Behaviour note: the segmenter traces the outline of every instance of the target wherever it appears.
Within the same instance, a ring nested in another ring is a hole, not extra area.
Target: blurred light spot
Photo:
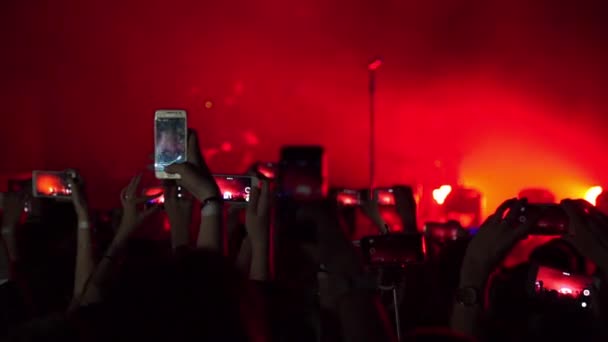
[[[222,142],[220,149],[225,152],[230,152],[232,149],[232,144],[229,142],[224,142],[223,144]]]
[[[437,204],[442,205],[447,197],[451,192],[453,188],[449,185],[443,185],[439,188],[433,190],[432,195]]]
[[[595,206],[598,196],[603,192],[603,188],[600,186],[593,186],[587,190],[584,196],[584,199],[590,203]]]
[[[213,102],[208,100],[209,101],[205,101],[204,105],[206,109],[211,109],[213,106]]]
[[[244,136],[246,144],[251,145],[257,145],[259,144],[259,140],[257,136],[252,132],[250,131],[246,131],[244,134]]]
[[[244,91],[244,84],[242,80],[240,80],[236,82],[234,86],[234,91],[235,95],[242,95]]]

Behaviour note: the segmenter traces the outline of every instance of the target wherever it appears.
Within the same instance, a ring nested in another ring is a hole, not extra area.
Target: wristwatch
[[[481,299],[480,292],[477,288],[471,287],[462,287],[457,290],[455,295],[455,299],[458,304],[463,305],[468,307],[477,305],[481,303]]]

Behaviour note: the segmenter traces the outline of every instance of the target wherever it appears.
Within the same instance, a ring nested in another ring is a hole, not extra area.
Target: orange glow
[[[603,192],[603,188],[600,186],[593,186],[587,190],[584,196],[584,199],[590,203],[595,206],[597,201],[598,196]]]
[[[65,186],[60,176],[55,174],[39,174],[36,179],[36,188],[37,192],[43,195],[47,196],[62,195],[66,195],[70,194],[70,189]]]
[[[432,195],[437,204],[442,205],[447,197],[451,192],[453,188],[449,185],[442,185],[440,188],[433,190]]]

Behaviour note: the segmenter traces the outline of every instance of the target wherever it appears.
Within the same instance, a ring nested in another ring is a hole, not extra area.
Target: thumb
[[[180,164],[172,164],[168,166],[165,167],[165,172],[172,174],[176,174],[183,175],[186,169],[186,164],[182,163]]]

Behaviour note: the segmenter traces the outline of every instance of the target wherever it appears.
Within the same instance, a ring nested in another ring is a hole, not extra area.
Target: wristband
[[[89,222],[87,221],[80,221],[82,222],[78,222],[78,229],[85,230],[89,230],[90,226]]]
[[[13,233],[14,229],[11,227],[2,227],[1,231],[1,235],[11,235]]]

